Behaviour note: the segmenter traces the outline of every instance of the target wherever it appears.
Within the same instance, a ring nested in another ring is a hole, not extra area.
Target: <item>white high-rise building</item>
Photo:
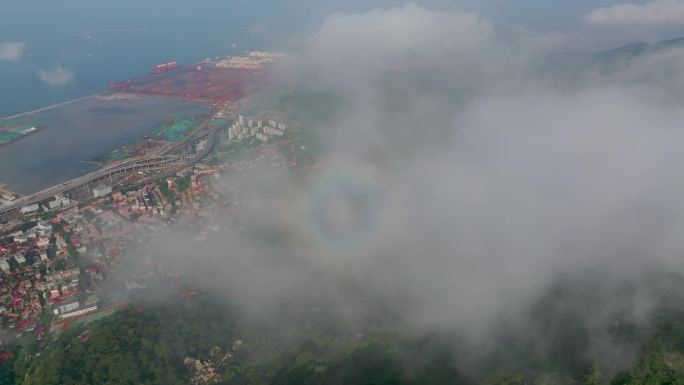
[[[96,198],[100,197],[105,196],[111,193],[113,190],[111,186],[104,185],[100,185],[92,189],[93,196]]]
[[[268,135],[275,136],[283,136],[283,131],[277,129],[269,126],[264,128],[264,133]]]
[[[37,204],[28,205],[21,208],[20,211],[23,214],[34,213],[32,212],[38,211],[39,207],[40,208],[39,204],[35,203]]]
[[[0,269],[6,273],[10,273],[10,266],[6,259],[0,259]]]

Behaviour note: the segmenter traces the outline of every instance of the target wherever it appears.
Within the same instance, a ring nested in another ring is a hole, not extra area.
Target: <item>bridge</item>
[[[102,169],[71,180],[27,196],[20,197],[8,205],[0,206],[0,216],[25,206],[40,202],[51,197],[71,191],[86,186],[106,180],[111,180],[115,176],[127,173],[141,171],[156,171],[181,166],[185,167],[186,163],[198,160],[196,155],[187,155],[167,155],[137,158],[131,159]]]
[[[20,197],[8,205],[0,206],[0,216],[21,208],[79,188],[109,179],[111,181],[114,176],[137,171],[165,171],[144,179],[135,184],[144,183],[173,174],[182,169],[197,162],[209,153],[213,147],[216,136],[216,129],[202,133],[208,126],[215,114],[212,113],[196,127],[191,135],[181,142],[170,145],[155,155],[147,156],[126,160],[74,179],[27,196]],[[207,140],[205,148],[197,154],[172,155],[171,153],[179,150],[189,143],[197,141],[205,136]]]
[[[193,155],[191,159],[183,164],[177,165],[167,168],[161,172],[138,181],[135,185],[138,185],[152,182],[152,181],[167,177],[176,173],[184,168],[197,162],[209,154],[215,144],[217,132],[213,130],[206,134],[206,144],[203,150]],[[195,138],[195,141],[205,137],[203,134]]]

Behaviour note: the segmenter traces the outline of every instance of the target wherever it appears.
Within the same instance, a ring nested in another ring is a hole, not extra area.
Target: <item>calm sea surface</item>
[[[97,169],[97,165],[83,162],[91,160],[114,149],[131,142],[144,135],[161,124],[165,117],[172,115],[182,115],[189,116],[202,113],[208,113],[210,109],[207,103],[187,101],[157,97],[146,97],[135,100],[99,100],[93,97],[62,106],[12,119],[13,122],[47,125],[48,127],[8,145],[0,147],[0,182],[8,185],[11,190],[21,194],[28,194],[66,181]]]
[[[208,57],[242,53],[250,49],[273,49],[275,22],[263,22],[279,10],[241,0],[234,2],[211,1],[202,6],[195,2],[168,0],[104,2],[35,0],[30,2],[6,2],[0,9],[0,42],[21,42],[25,47],[22,55],[14,60],[0,60],[0,118],[107,91],[111,81],[120,81],[146,74],[154,64],[175,60],[182,64],[191,64]],[[208,110],[207,105],[160,98],[133,100],[103,101],[92,98],[84,101],[30,115],[24,115],[20,120],[49,127],[9,145],[0,146],[0,183],[5,183],[14,191],[25,194],[65,181],[96,169],[96,165],[84,163],[136,139],[158,125],[169,114],[192,114]],[[49,72],[59,67],[70,74],[68,81],[57,84],[41,79],[40,72]]]

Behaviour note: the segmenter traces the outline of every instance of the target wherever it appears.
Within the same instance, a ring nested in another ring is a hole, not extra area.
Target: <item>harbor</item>
[[[4,187],[23,196],[64,182],[99,169],[99,165],[91,161],[118,148],[134,143],[162,125],[165,120],[175,115],[192,116],[208,114],[211,109],[208,103],[200,101],[187,102],[176,98],[128,95],[121,97],[101,97],[91,96],[77,99],[9,117],[18,124],[26,122],[36,125],[40,124],[49,127],[33,133],[8,145],[0,147],[0,163],[14,166],[0,168],[0,181],[9,185]]]

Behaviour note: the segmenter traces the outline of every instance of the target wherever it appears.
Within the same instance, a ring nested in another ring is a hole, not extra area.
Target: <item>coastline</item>
[[[7,194],[8,195],[13,195],[17,197],[18,198],[22,196],[22,195],[10,190],[8,185],[1,182],[0,183],[0,196],[3,195]]]
[[[96,94],[92,96],[98,100],[104,101],[127,100],[138,100],[143,99],[143,96],[138,95],[134,94],[120,93],[104,93],[100,94]]]
[[[61,103],[22,114],[23,118],[18,118],[0,122],[12,122],[12,127],[20,122],[28,121],[42,129],[38,135],[25,135],[30,138],[25,141],[14,140],[6,143],[11,145],[0,147],[0,164],[12,164],[14,167],[0,167],[0,180],[9,184],[12,190],[23,195],[31,193],[101,168],[107,159],[100,158],[125,145],[136,143],[143,137],[149,135],[150,130],[158,128],[168,116],[182,115],[193,116],[199,113],[203,114],[211,112],[211,106],[207,102],[195,101],[188,103],[183,98],[151,97],[138,95],[97,93],[87,97]],[[34,159],[37,154],[31,154],[31,149],[34,144],[45,151],[55,151],[51,156],[51,163],[44,163],[39,159]],[[34,172],[42,177],[33,179],[30,175]],[[87,147],[75,147],[78,143],[87,143]],[[123,141],[124,136],[131,139]],[[24,159],[32,159],[29,163]],[[105,107],[100,112],[99,107]]]
[[[0,121],[7,121],[42,112],[59,107],[75,103],[81,101],[93,98],[97,100],[106,101],[129,100],[138,100],[143,98],[142,96],[131,94],[111,93],[113,94],[105,93],[99,93],[75,99],[73,99],[44,107],[6,117],[0,118]],[[48,127],[43,127],[35,126],[35,130],[27,134],[22,135],[10,141],[0,141],[0,148],[7,145],[13,144],[24,138],[28,137],[41,131]]]

